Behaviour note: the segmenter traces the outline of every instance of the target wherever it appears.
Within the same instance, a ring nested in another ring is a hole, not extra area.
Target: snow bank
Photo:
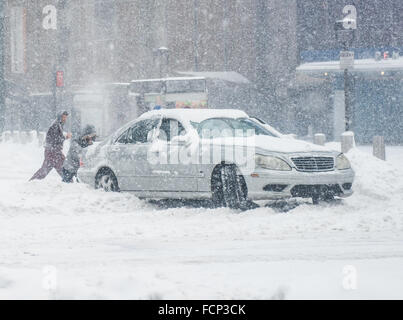
[[[369,201],[374,200],[384,201],[385,208],[396,206],[401,208],[400,206],[403,202],[403,166],[398,166],[390,162],[381,160],[366,154],[355,148],[350,151],[347,155],[356,171],[357,176],[356,177],[355,188],[357,196],[363,200]],[[401,165],[403,165],[403,153]],[[403,213],[403,209],[402,208],[400,212]]]

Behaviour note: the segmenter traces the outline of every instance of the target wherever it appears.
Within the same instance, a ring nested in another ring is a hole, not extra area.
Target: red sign
[[[59,87],[63,87],[64,85],[64,75],[63,71],[57,71],[56,74],[56,86]]]

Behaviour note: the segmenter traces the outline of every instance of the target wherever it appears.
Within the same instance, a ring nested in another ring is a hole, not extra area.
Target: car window
[[[248,130],[254,130],[256,136],[257,135],[266,135],[274,137],[276,136],[269,131],[252,120],[251,120],[247,118],[241,118],[243,119],[238,119],[238,122],[242,124]]]
[[[208,139],[233,136],[233,129],[229,123],[226,120],[218,118],[213,118],[211,119],[207,119],[200,123],[198,127],[198,131],[199,135],[203,138]]]
[[[157,128],[159,121],[158,119],[148,119],[135,123],[128,131],[127,136],[126,143],[131,144],[143,143],[147,143],[148,142],[147,138],[150,131]]]
[[[262,126],[252,120],[248,118],[241,118],[237,119],[227,118],[212,118],[203,121],[199,124],[195,122],[190,123],[197,129],[199,135],[203,138],[208,139],[224,137],[242,136],[265,135],[275,137],[275,135],[270,132]]]
[[[270,135],[274,137],[280,137],[282,136],[280,132],[279,132],[275,129],[271,127],[271,130],[270,130],[266,127],[270,127],[269,125],[262,120],[255,117],[251,117],[253,118],[240,118],[239,120],[247,121],[247,122],[253,124],[251,125],[256,126],[262,130],[263,130],[264,133],[261,133],[259,134]],[[258,130],[259,132],[261,131],[259,130]]]
[[[127,136],[128,132],[130,129],[127,130],[123,132],[125,133],[122,133],[120,137],[116,140],[117,143],[121,143],[123,144],[127,143]]]
[[[186,133],[186,131],[181,123],[175,119],[170,119],[164,118],[161,123],[159,137],[159,139],[169,141],[171,141],[174,137],[187,134]]]

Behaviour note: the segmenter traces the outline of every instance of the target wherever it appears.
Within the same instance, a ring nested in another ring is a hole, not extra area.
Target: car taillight
[[[80,157],[80,167],[84,167],[84,163]]]

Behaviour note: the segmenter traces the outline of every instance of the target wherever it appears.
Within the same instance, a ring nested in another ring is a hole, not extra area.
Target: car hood
[[[267,136],[260,135],[255,137],[256,145],[257,148],[265,150],[274,152],[287,153],[293,153],[326,152],[332,152],[332,150],[326,147],[317,145],[304,141],[295,139],[279,138]]]
[[[270,136],[260,135],[246,138],[219,138],[211,140],[201,140],[207,143],[211,142],[215,144],[231,145],[247,147],[255,147],[257,152],[267,152],[290,153],[312,153],[316,152],[320,153],[327,152],[334,152],[334,151],[326,147],[321,146],[300,140],[294,139],[272,137]]]

